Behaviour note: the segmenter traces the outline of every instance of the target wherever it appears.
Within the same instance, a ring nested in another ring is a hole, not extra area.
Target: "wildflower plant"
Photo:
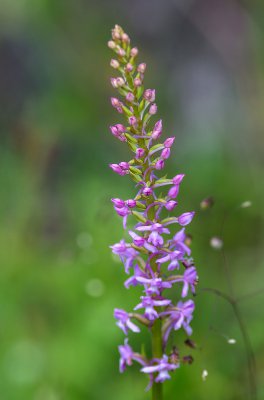
[[[171,378],[171,374],[184,362],[192,362],[191,356],[182,356],[176,346],[169,346],[169,338],[172,332],[183,329],[188,336],[192,334],[191,323],[195,306],[194,301],[186,296],[194,294],[197,281],[197,274],[188,244],[185,228],[193,219],[195,212],[186,212],[178,216],[169,215],[178,207],[177,197],[184,174],[178,174],[172,178],[160,175],[170,154],[175,137],[170,137],[160,143],[162,132],[162,120],[151,122],[157,111],[154,89],[145,89],[143,85],[146,63],[137,63],[138,49],[131,46],[129,36],[117,24],[112,31],[112,38],[107,45],[115,54],[115,58],[111,60],[110,65],[119,75],[111,79],[111,84],[123,99],[112,97],[111,104],[123,118],[123,122],[111,126],[110,130],[114,137],[128,145],[133,154],[131,160],[110,164],[111,169],[120,176],[128,176],[135,182],[136,192],[134,198],[128,199],[113,198],[112,203],[117,214],[123,218],[123,225],[127,232],[129,238],[111,246],[113,253],[119,256],[124,265],[125,272],[128,276],[124,284],[126,288],[137,286],[142,287],[142,295],[132,311],[128,312],[122,309],[115,309],[114,314],[117,324],[127,337],[129,331],[139,334],[142,326],[150,331],[152,353],[149,358],[144,354],[133,350],[126,337],[124,344],[119,346],[120,358],[120,372],[124,372],[126,368],[136,361],[140,366],[140,371],[149,377],[148,388],[152,387],[153,400],[162,400],[162,382]],[[178,294],[181,299],[174,305],[169,292]],[[134,229],[127,229],[127,218],[135,221]]]

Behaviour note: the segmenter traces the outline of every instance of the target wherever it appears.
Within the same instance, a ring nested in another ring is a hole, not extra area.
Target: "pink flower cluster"
[[[144,89],[143,85],[146,63],[137,64],[138,49],[130,47],[130,38],[117,24],[112,31],[112,39],[107,43],[117,57],[111,60],[110,64],[120,75],[111,79],[111,83],[123,99],[111,98],[111,104],[124,118],[124,122],[111,126],[110,131],[115,138],[127,144],[133,153],[132,159],[128,162],[124,161],[110,165],[113,171],[121,176],[128,175],[136,184],[137,192],[133,199],[124,200],[117,198],[112,199],[115,211],[123,220],[123,226],[127,230],[127,220],[133,217],[136,221],[134,228],[128,230],[128,239],[111,246],[112,252],[120,257],[129,276],[125,283],[125,287],[138,286],[142,287],[142,295],[138,304],[129,313],[122,309],[115,309],[114,314],[118,325],[126,336],[129,331],[140,333],[139,323],[148,328],[161,344],[160,349],[154,349],[150,358],[133,351],[126,338],[124,345],[119,346],[120,356],[120,372],[124,371],[126,367],[136,361],[141,364],[141,371],[149,376],[151,385],[170,378],[170,373],[180,366],[187,356],[181,357],[176,347],[169,352],[168,340],[171,332],[183,329],[188,336],[193,332],[190,325],[195,307],[193,300],[186,298],[190,293],[194,294],[198,278],[192,259],[185,228],[193,219],[195,212],[187,212],[177,216],[168,215],[178,206],[177,198],[184,175],[178,174],[172,178],[158,177],[158,173],[165,167],[166,160],[170,157],[171,148],[176,138],[170,137],[162,142],[158,142],[162,134],[162,119],[152,123],[151,119],[157,112],[155,89]],[[179,300],[175,305],[168,296],[173,286],[173,293],[178,293]],[[162,189],[163,195],[158,193]]]

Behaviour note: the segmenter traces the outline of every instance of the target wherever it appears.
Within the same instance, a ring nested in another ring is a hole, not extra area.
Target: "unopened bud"
[[[170,200],[165,204],[165,208],[169,211],[172,211],[177,205],[178,204],[177,201]]]
[[[130,54],[131,57],[136,57],[138,54],[138,49],[135,47],[131,49]]]
[[[111,103],[114,108],[115,108],[119,107],[121,103],[120,102],[117,98],[111,97]]]
[[[134,68],[132,64],[128,63],[125,67],[125,71],[128,72],[132,72]]]
[[[164,162],[165,161],[161,159],[157,161],[155,165],[155,169],[159,170],[163,169],[165,164]]]
[[[110,126],[111,133],[117,138],[121,141],[123,142],[127,140],[124,134],[124,133],[126,129],[123,125],[119,124],[118,124],[114,126]],[[118,128],[118,126],[122,127],[122,129]]]
[[[144,194],[142,195],[148,196],[152,195],[153,192],[151,188],[149,187],[145,187],[142,192]]]
[[[151,136],[154,139],[158,139],[162,133],[162,120],[159,120],[155,125],[152,133]]]
[[[123,104],[116,98],[111,97],[113,98],[111,98],[111,103],[114,108],[120,113],[123,113],[123,107],[122,109]]]
[[[141,86],[142,84],[142,82],[140,78],[135,78],[134,81],[134,86],[137,87]]]
[[[151,115],[155,115],[157,112],[157,105],[154,103],[153,105],[152,103],[149,109],[149,114]]]
[[[170,149],[168,148],[164,148],[162,152],[161,153],[161,158],[164,159],[168,159],[170,155]]]
[[[129,92],[126,96],[126,98],[127,102],[132,103],[134,101],[134,97],[133,93]]]
[[[186,174],[179,174],[175,176],[172,180],[174,185],[179,185],[183,179],[185,175]]]
[[[136,207],[136,201],[134,199],[130,199],[125,202],[126,204],[129,208],[133,208]]]
[[[108,47],[111,49],[115,49],[116,45],[114,41],[110,40],[112,41],[108,41]]]
[[[118,51],[119,56],[124,57],[125,55],[125,50],[121,48],[119,48]]]
[[[137,118],[135,116],[131,116],[130,118],[129,116],[129,124],[134,127],[138,126],[137,125]]]
[[[145,153],[145,150],[142,148],[137,148],[136,151],[136,158],[139,159],[143,157]]]
[[[119,62],[117,60],[113,59],[111,59],[110,64],[111,67],[115,69],[118,69],[120,66]]]
[[[123,78],[122,77],[118,77],[116,78],[116,82],[119,88],[120,87],[121,87],[125,85],[125,82]]]
[[[123,170],[128,170],[129,168],[129,163],[125,162],[120,162],[119,165]]]
[[[138,65],[137,71],[140,73],[144,74],[146,69],[146,63],[142,63]]]
[[[126,141],[126,139],[124,135],[125,130],[126,132],[126,127],[124,125],[120,124],[117,124],[113,126],[110,126],[111,133],[116,137],[122,141]]]
[[[124,175],[125,174],[124,170],[119,166],[121,165],[115,164],[109,164],[110,168],[115,172],[120,175]]]
[[[115,88],[119,88],[118,87],[117,79],[115,78],[110,78],[111,85]]]
[[[125,33],[123,33],[121,37],[122,41],[125,43],[130,43],[130,39],[128,35]]]
[[[148,101],[149,102],[154,102],[155,100],[155,89],[147,89],[146,91],[145,89],[144,96],[143,94],[144,99]]]
[[[168,193],[168,197],[172,198],[176,198],[179,192],[179,185],[174,185],[176,186],[172,186],[169,191]]]
[[[189,224],[192,220],[195,214],[195,212],[188,212],[184,213],[178,217],[178,222],[181,226],[185,226]]]
[[[167,138],[164,143],[164,147],[169,148],[173,145],[175,138],[176,137],[169,137],[171,138]]]
[[[125,206],[125,202],[122,200],[118,198],[114,198],[110,200],[113,202],[113,203],[115,207],[120,208],[124,207]]]
[[[119,40],[121,37],[120,33],[117,29],[113,29],[112,32],[112,36],[113,40]]]

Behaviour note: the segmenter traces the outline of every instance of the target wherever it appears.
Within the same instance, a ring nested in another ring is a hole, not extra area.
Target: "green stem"
[[[162,356],[162,342],[161,323],[161,319],[156,319],[152,329],[152,354],[153,358],[161,358]],[[162,400],[163,396],[162,387],[162,383],[156,383],[154,380],[152,388],[152,400]]]

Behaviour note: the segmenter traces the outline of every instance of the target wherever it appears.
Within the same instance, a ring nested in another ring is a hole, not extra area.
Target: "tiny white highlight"
[[[247,208],[252,206],[252,202],[250,201],[246,201],[241,204],[241,208]]]
[[[208,375],[208,371],[207,370],[203,370],[202,375],[202,380],[205,381],[206,380]]]
[[[222,249],[223,245],[223,240],[218,237],[212,237],[210,240],[210,244],[213,249],[218,250]]]
[[[236,344],[236,339],[232,338],[230,338],[226,341],[230,344]]]

